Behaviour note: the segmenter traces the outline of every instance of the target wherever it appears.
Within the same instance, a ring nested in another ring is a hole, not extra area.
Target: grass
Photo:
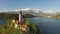
[[[11,19],[7,20],[7,22],[5,24],[1,25],[0,26],[0,33],[3,34],[19,34],[19,30],[14,28],[14,24],[13,24]]]
[[[14,22],[13,24],[12,19],[8,19],[7,22],[2,25],[0,25],[0,34],[20,34],[20,31],[19,30],[14,28]],[[39,33],[39,29],[36,24],[31,24],[29,20],[30,19],[25,19],[24,22],[25,24],[29,25],[29,29],[30,27],[30,25],[33,31],[32,33],[36,32],[34,33],[38,34]],[[31,29],[27,31],[27,34],[31,34],[30,30],[31,32]]]

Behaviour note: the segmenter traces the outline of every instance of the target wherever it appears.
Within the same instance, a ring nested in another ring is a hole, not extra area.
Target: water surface
[[[4,24],[6,21],[6,19],[0,19],[0,24]]]
[[[60,20],[52,18],[46,18],[40,17],[36,17],[34,18],[30,18],[31,23],[34,23],[38,25],[42,32],[42,34],[60,34]]]

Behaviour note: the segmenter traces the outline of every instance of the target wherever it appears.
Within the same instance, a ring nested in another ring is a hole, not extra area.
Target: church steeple
[[[19,21],[22,22],[22,11],[20,9],[19,17]]]

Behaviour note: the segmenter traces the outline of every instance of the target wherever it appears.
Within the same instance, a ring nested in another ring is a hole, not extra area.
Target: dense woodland
[[[4,13],[0,13],[0,19],[5,18],[3,19],[8,19],[16,17],[18,17],[18,14],[14,14]],[[23,17],[21,18],[27,18],[36,17],[30,14],[25,14],[21,16]]]

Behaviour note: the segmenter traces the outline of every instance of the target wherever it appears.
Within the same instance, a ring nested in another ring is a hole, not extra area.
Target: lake
[[[40,29],[42,32],[42,34],[60,34],[60,20],[52,18],[48,18],[38,17],[33,17],[35,18],[30,18],[30,22],[33,23],[37,24]],[[6,19],[0,19],[0,24],[1,24],[6,22]]]
[[[31,23],[33,23],[37,24],[40,29],[41,29],[42,33],[43,34],[60,34],[60,20],[52,18],[46,18],[40,17],[36,17],[34,18],[30,18]]]
[[[6,21],[6,19],[0,19],[0,24],[4,24]]]

